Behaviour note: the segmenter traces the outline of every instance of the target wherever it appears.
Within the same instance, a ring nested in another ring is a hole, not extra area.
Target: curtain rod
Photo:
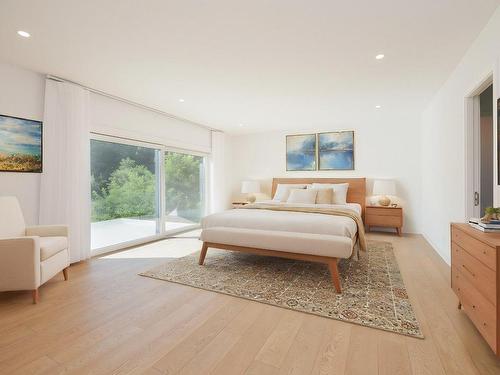
[[[151,107],[122,98],[84,85],[77,82],[66,79],[53,75],[47,74],[45,78],[59,82],[63,82],[72,84],[76,85],[96,94],[116,100],[145,110],[151,111],[169,118],[189,123],[206,129],[211,131],[218,132],[223,132],[222,130],[205,125],[168,113]]]

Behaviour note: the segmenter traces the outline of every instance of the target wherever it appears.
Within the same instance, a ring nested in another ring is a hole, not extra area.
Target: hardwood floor
[[[142,248],[70,266],[68,281],[64,282],[62,274],[40,288],[40,301],[38,305],[31,305],[31,292],[0,293],[0,374],[178,374],[371,374],[500,374],[500,363],[464,314],[457,309],[457,300],[450,287],[449,268],[420,236],[398,236],[370,233],[367,238],[392,241],[408,292],[426,338],[422,340],[297,312],[180,285],[138,276],[137,273],[164,262],[161,249],[170,255],[182,255],[202,245],[190,238],[163,241],[148,246],[153,249],[150,253]]]

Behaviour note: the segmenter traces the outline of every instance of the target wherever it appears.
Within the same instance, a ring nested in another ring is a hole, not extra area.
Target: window
[[[91,246],[92,250],[98,249],[156,235],[159,231],[159,183],[160,179],[159,162],[161,153],[159,149],[121,143],[91,139]]]
[[[186,153],[167,151],[164,158],[165,178],[165,192],[164,196],[165,200],[165,230],[169,231],[181,229],[187,229],[198,225],[201,219],[205,214],[205,157]]]
[[[163,235],[193,229],[199,226],[200,220],[206,213],[206,156],[189,152],[165,150],[164,146],[156,146],[139,142],[123,140],[106,136],[94,135],[90,143],[91,167],[91,248],[95,253],[116,250],[133,242],[144,242]]]

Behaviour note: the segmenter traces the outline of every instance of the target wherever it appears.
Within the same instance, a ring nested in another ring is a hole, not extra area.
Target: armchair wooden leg
[[[208,249],[208,246],[204,241],[199,258],[199,265],[203,265],[206,254]]]
[[[334,285],[337,293],[341,294],[341,284],[338,270],[337,265],[337,259],[334,259],[328,264],[332,279]]]
[[[33,291],[32,289],[32,294],[33,304],[37,304],[39,300],[39,294],[38,289],[34,289]]]
[[[68,269],[69,267],[65,268],[64,268],[62,272],[63,272],[64,278],[66,282],[68,279]]]

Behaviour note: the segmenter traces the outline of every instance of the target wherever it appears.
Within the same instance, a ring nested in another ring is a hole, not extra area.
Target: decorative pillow
[[[318,191],[319,190],[313,189],[291,189],[290,194],[287,200],[287,203],[312,204],[315,204]]]
[[[273,201],[282,202],[286,202],[290,193],[291,188],[292,189],[304,189],[306,185],[304,184],[278,184],[276,191],[273,198]]]
[[[333,184],[329,184],[313,183],[313,189],[322,189],[329,188],[333,189],[333,195],[332,204],[346,204],[347,190],[348,192],[349,183]]]
[[[312,189],[314,188],[308,186],[308,190],[309,189],[317,190],[316,204],[332,204],[334,192],[332,188]]]

